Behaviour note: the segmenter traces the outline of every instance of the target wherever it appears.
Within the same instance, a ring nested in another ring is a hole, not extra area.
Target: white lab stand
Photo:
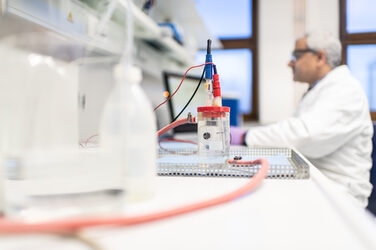
[[[310,169],[311,178],[307,180],[285,180],[267,179],[253,192],[232,202],[180,216],[150,223],[124,228],[106,228],[85,230],[82,234],[100,244],[105,249],[161,249],[165,250],[186,249],[315,249],[376,249],[376,220],[349,197],[343,193],[316,169],[311,164]],[[127,215],[140,214],[170,208],[216,196],[235,189],[248,181],[244,178],[186,177],[158,177],[157,192],[153,199],[135,204],[129,204],[126,209]],[[24,236],[4,236],[0,238],[0,249],[57,249],[66,250],[91,249],[83,244],[72,239],[53,236],[31,235]]]

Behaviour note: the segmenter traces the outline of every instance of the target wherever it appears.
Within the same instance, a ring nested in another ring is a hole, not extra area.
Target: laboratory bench
[[[0,237],[0,249],[8,250],[23,249],[57,249],[61,250],[98,249],[175,249],[316,249],[358,249],[376,249],[376,220],[348,196],[310,164],[310,179],[266,179],[252,192],[228,203],[175,217],[138,225],[121,228],[104,227],[87,229],[81,232],[81,237],[85,237],[86,241],[94,244],[91,248],[82,242],[67,236],[39,235],[7,236]],[[218,196],[238,188],[247,182],[248,178],[214,177],[193,177],[159,176],[157,180],[157,188],[153,198],[142,202],[126,204],[126,215],[136,215],[168,209]]]

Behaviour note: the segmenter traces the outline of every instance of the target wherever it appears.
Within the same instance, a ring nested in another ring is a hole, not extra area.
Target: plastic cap
[[[136,83],[140,83],[142,80],[142,73],[140,69],[140,68],[133,66],[127,66],[124,64],[117,64],[114,68],[113,72],[116,80],[124,80],[128,82]]]
[[[220,107],[212,106],[207,106],[203,107],[198,107],[197,110],[199,112],[230,112],[230,107],[226,107],[224,106]]]

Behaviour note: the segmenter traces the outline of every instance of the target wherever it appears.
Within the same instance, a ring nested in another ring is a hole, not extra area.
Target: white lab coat
[[[343,65],[335,68],[316,84],[302,99],[293,117],[287,119],[272,125],[251,129],[247,133],[245,140],[248,146],[284,146],[295,148],[310,160],[312,164],[330,179],[344,187],[346,191],[366,206],[372,187],[369,180],[370,176],[372,144],[373,127],[369,111],[368,101],[358,81],[352,77],[347,67]]]

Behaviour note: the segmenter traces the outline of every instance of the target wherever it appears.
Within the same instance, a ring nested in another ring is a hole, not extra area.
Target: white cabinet
[[[1,22],[0,37],[20,32],[39,31],[52,31],[60,36],[54,44],[60,44],[60,54],[64,54],[66,60],[72,60],[82,57],[102,55],[107,56],[121,56],[124,44],[124,22],[127,12],[127,0],[119,0],[115,11],[110,21],[106,23],[101,33],[97,34],[99,24],[110,0],[72,0],[68,1],[56,0],[0,0]],[[146,71],[157,72],[170,68],[171,64],[167,65],[161,64],[161,57],[179,67],[186,68],[194,63],[194,52],[199,47],[204,48],[206,39],[211,38],[197,12],[193,0],[175,1],[166,0],[157,1],[153,9],[153,15],[146,15],[139,7],[144,1],[137,1],[132,6],[132,11],[134,18],[136,49],[150,48],[152,52],[147,60],[151,61],[146,64],[151,65],[156,69],[145,68],[145,58],[137,58],[145,52],[135,51],[136,63]],[[164,35],[158,23],[168,19],[183,27],[186,45],[179,44],[171,37]],[[39,48],[36,50],[49,54],[48,48]],[[219,44],[217,40],[213,44]]]

